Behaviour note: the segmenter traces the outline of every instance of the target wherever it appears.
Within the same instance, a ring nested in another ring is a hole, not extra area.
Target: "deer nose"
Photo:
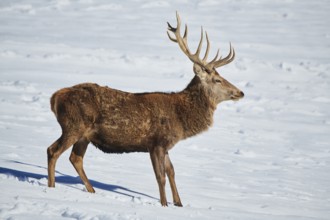
[[[241,91],[240,93],[241,97],[244,97],[244,93]]]

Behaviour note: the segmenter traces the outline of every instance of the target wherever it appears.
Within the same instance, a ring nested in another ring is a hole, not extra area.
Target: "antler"
[[[185,30],[184,35],[182,38],[180,34],[181,21],[178,12],[176,12],[177,22],[177,27],[175,28],[171,26],[168,21],[168,29],[167,33],[170,40],[177,43],[181,49],[187,56],[192,62],[200,65],[210,70],[227,64],[233,61],[235,56],[235,52],[230,43],[230,52],[225,58],[221,59],[221,56],[218,60],[219,51],[218,49],[216,56],[212,61],[208,62],[207,63],[207,59],[210,47],[210,43],[208,37],[207,32],[205,32],[207,44],[207,46],[205,54],[202,60],[199,58],[201,47],[202,49],[203,36],[204,36],[203,32],[203,28],[201,28],[201,38],[197,49],[195,53],[196,54],[192,54],[189,49],[187,41],[187,37],[188,31],[187,25],[185,25]],[[169,31],[170,31],[174,34],[176,38],[174,38],[170,35]]]

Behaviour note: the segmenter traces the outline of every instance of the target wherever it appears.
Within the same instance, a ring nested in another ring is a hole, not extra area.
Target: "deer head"
[[[207,60],[209,52],[210,47],[210,43],[208,37],[207,32],[205,32],[207,44],[206,52],[202,60],[200,57],[200,54],[204,37],[203,28],[201,28],[201,38],[197,49],[195,53],[193,54],[190,52],[187,41],[188,29],[186,24],[185,29],[183,37],[181,37],[180,32],[181,21],[178,12],[176,13],[177,23],[177,27],[175,28],[168,23],[168,29],[167,33],[170,40],[177,43],[186,56],[194,63],[193,68],[195,74],[200,80],[205,90],[211,99],[217,104],[223,101],[228,100],[237,100],[244,97],[244,93],[237,88],[225,79],[217,72],[216,68],[223,66],[233,61],[235,57],[235,52],[230,43],[230,51],[228,55],[224,58],[218,58],[219,54],[219,49],[213,60],[209,62]],[[170,31],[175,35],[175,38],[171,36]]]

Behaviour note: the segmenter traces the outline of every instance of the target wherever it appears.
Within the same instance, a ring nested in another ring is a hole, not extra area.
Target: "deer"
[[[200,54],[204,35],[203,28],[201,28],[201,38],[198,45],[197,50],[193,55],[189,49],[187,40],[188,28],[186,24],[183,38],[180,33],[181,21],[178,11],[176,15],[177,27],[172,27],[168,22],[168,29],[167,33],[170,40],[178,44],[180,49],[193,62],[193,71],[195,75],[186,88],[181,91],[168,93],[162,92],[131,93],[92,83],[84,83],[61,89],[54,93],[50,100],[51,109],[54,113],[62,130],[61,136],[51,145],[47,149],[48,173],[48,187],[55,187],[55,166],[57,160],[63,152],[73,146],[69,159],[75,169],[79,175],[88,192],[95,193],[94,189],[86,175],[83,166],[83,160],[87,147],[91,143],[97,148],[106,153],[115,153],[120,154],[124,153],[141,152],[149,153],[154,173],[158,184],[161,206],[168,206],[165,191],[166,175],[170,184],[173,200],[173,205],[183,207],[176,185],[174,167],[169,156],[169,152],[174,146],[179,141],[196,135],[208,129],[213,123],[213,116],[218,104],[224,101],[231,100],[236,101],[244,97],[244,93],[221,76],[216,69],[233,61],[235,57],[235,52],[230,43],[230,52],[225,58],[219,57],[219,49],[212,61],[207,61],[210,47],[207,31],[205,33],[207,45],[204,57],[200,59]]]

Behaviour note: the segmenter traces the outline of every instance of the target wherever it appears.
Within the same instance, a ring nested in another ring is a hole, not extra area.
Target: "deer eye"
[[[221,84],[223,82],[219,79],[216,79],[215,82]]]

